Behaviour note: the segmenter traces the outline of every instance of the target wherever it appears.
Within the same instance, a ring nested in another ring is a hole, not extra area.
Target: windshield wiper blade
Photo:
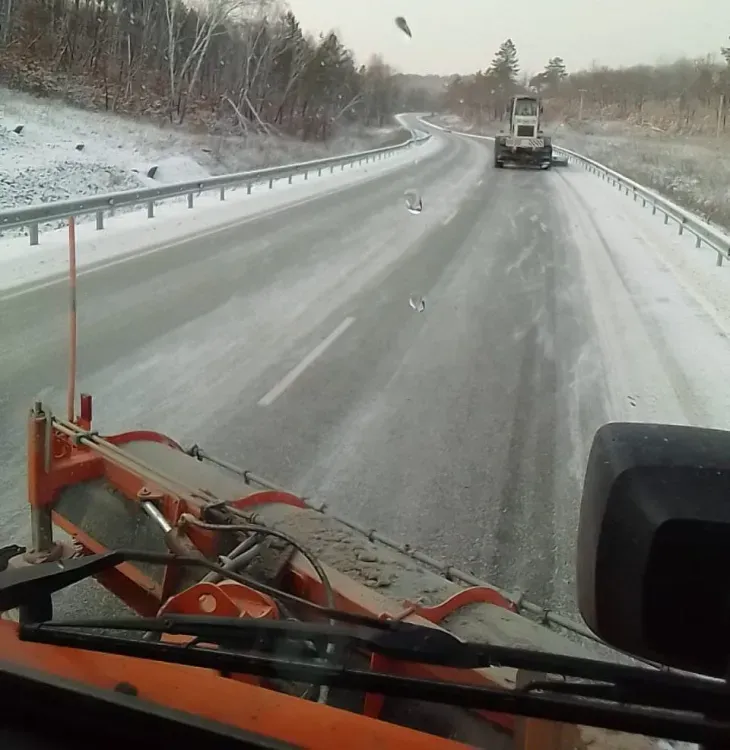
[[[148,631],[187,635],[217,643],[226,642],[241,647],[250,646],[254,641],[275,643],[282,640],[313,639],[317,638],[354,643],[392,658],[466,669],[505,667],[607,682],[628,682],[643,686],[675,687],[679,689],[697,689],[730,698],[726,683],[692,676],[618,664],[586,658],[465,641],[442,629],[398,620],[387,621],[388,628],[375,627],[376,621],[355,624],[280,620],[260,620],[245,618],[179,614],[167,614],[159,617],[143,618],[88,618],[68,620],[55,620],[38,624],[44,627],[86,628]],[[21,635],[35,626],[30,624],[21,628]]]
[[[656,704],[703,705],[719,706],[722,713],[727,709],[728,685],[701,678],[603,662],[592,659],[475,643],[464,643],[446,631],[405,622],[384,620],[333,610],[251,581],[246,577],[224,570],[227,576],[282,598],[288,597],[315,610],[320,615],[367,627],[357,633],[361,645],[395,659],[459,668],[508,667],[608,683],[623,700],[634,700],[646,690],[643,703],[652,698]],[[126,550],[116,551],[33,566],[0,573],[0,610],[23,606],[32,609],[35,621],[45,621],[44,629],[50,624],[49,606],[51,593],[123,562],[142,561],[169,564],[198,565],[215,571],[219,566],[196,558],[182,558],[174,555]],[[199,638],[204,626],[208,640],[223,639],[239,648],[247,628],[249,638],[253,637],[251,630],[258,628],[258,638],[275,638],[273,621],[254,621],[235,618],[232,622],[216,617],[198,617],[191,635]],[[164,626],[150,622],[140,625],[139,621],[87,620],[85,627],[117,628],[153,630]],[[310,628],[318,628],[317,637],[326,641],[328,635],[327,624],[310,624]],[[287,623],[285,637],[289,640],[295,638],[295,628],[302,628],[303,624]],[[356,635],[352,630],[341,630],[331,636],[354,640]],[[32,625],[21,625],[21,637],[32,639]],[[183,617],[193,626],[189,616],[177,616],[181,624]],[[306,634],[310,641],[315,632],[310,629]],[[713,715],[725,715],[714,708]],[[387,633],[388,637],[379,638],[378,633]],[[69,621],[65,627],[74,627]]]
[[[197,641],[237,648],[264,651],[276,650],[284,641],[295,642],[306,641],[339,647],[363,648],[393,659],[467,668],[488,666],[477,654],[470,651],[470,644],[465,644],[446,630],[400,621],[391,621],[388,628],[376,628],[369,625],[287,620],[260,620],[244,618],[177,614],[166,614],[159,617],[149,617],[58,620],[20,626],[21,639],[35,629],[61,628],[139,631],[193,636]]]
[[[605,699],[594,701],[589,698],[544,694],[414,678],[360,670],[315,660],[283,658],[267,654],[232,652],[222,648],[211,648],[165,643],[159,643],[58,629],[47,624],[23,627],[24,639],[56,645],[213,669],[226,673],[245,673],[266,677],[433,702],[457,706],[594,726],[613,730],[702,744],[730,742],[730,724],[704,718],[700,715],[674,710],[660,710],[637,706],[606,703]],[[703,713],[712,713],[709,707]]]
[[[400,621],[392,621],[388,630],[356,624],[270,620],[193,615],[168,614],[160,617],[147,618],[81,619],[52,621],[35,625],[21,625],[20,638],[34,640],[50,628],[97,629],[152,632],[191,636],[198,642],[216,644],[224,647],[265,653],[279,650],[284,643],[312,643],[322,649],[331,643],[335,647],[364,649],[395,660],[464,669],[507,667],[588,680],[595,684],[590,690],[577,683],[540,683],[539,689],[598,697],[598,692],[609,699],[631,703],[712,712],[715,716],[730,711],[730,691],[726,683],[576,657],[462,641],[447,630]]]

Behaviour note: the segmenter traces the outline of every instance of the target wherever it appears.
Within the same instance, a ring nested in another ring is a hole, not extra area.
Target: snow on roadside
[[[446,144],[442,138],[433,138],[416,146],[396,152],[388,158],[378,161],[354,165],[331,173],[325,169],[320,177],[314,173],[306,180],[301,176],[295,177],[290,185],[287,180],[278,180],[270,190],[267,182],[255,184],[250,196],[244,187],[226,192],[226,200],[221,202],[216,191],[208,192],[196,197],[193,210],[188,209],[185,197],[169,200],[156,206],[154,219],[148,219],[145,206],[138,207],[134,212],[107,218],[104,230],[96,231],[94,223],[82,223],[77,228],[77,262],[80,273],[92,266],[122,261],[124,257],[156,251],[180,241],[192,234],[211,233],[227,225],[238,224],[247,217],[255,217],[329,193],[341,190],[357,182],[370,180],[436,153]],[[46,279],[68,272],[67,229],[61,229],[41,233],[39,246],[30,246],[26,236],[0,238],[0,290],[11,289],[20,285],[43,283]],[[0,295],[1,299],[10,295]]]
[[[584,122],[574,126],[560,125],[555,130],[555,143],[576,151],[605,165],[648,187],[655,189],[671,200],[726,229],[730,229],[730,156],[727,139],[718,139],[674,135],[633,127],[625,123],[606,123]]]
[[[251,135],[246,138],[202,135],[171,127],[163,128],[130,118],[75,108],[58,101],[37,98],[0,88],[0,209],[136,188],[196,179],[212,175],[260,168],[373,148],[385,142],[393,143],[398,127],[374,130],[352,127],[327,143],[303,143],[294,139]],[[158,167],[153,180],[146,175],[151,166]]]
[[[677,236],[676,229],[593,175],[575,168],[555,174],[555,186],[581,257],[599,335],[610,392],[611,419],[692,424],[723,429],[730,429],[730,391],[726,386],[726,374],[730,369],[730,304],[727,299],[730,268],[715,266],[716,253],[706,248],[697,249],[691,236]]]

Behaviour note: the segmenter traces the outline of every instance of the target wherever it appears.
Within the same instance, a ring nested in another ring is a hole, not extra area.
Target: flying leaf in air
[[[395,18],[395,22],[398,27],[410,38],[412,38],[412,34],[410,29],[404,17],[399,16]]]

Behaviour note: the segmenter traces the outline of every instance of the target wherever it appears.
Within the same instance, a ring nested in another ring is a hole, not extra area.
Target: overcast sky
[[[469,73],[487,67],[500,43],[510,36],[518,47],[522,70],[534,73],[541,69],[550,56],[563,56],[569,71],[590,66],[593,61],[613,66],[647,63],[718,52],[730,34],[730,0],[407,0],[287,0],[306,31],[338,31],[346,45],[353,50],[360,62],[365,62],[371,53],[381,53],[387,61],[402,72],[423,73]],[[413,33],[411,40],[396,28],[393,19],[399,15],[405,16]]]

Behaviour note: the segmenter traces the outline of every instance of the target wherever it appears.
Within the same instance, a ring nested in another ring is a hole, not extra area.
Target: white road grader
[[[550,169],[553,164],[553,150],[550,136],[544,136],[541,123],[543,107],[539,98],[527,95],[511,97],[509,108],[509,131],[506,135],[502,130],[496,137],[494,144],[494,168],[502,168],[507,164],[536,166],[542,169]]]

